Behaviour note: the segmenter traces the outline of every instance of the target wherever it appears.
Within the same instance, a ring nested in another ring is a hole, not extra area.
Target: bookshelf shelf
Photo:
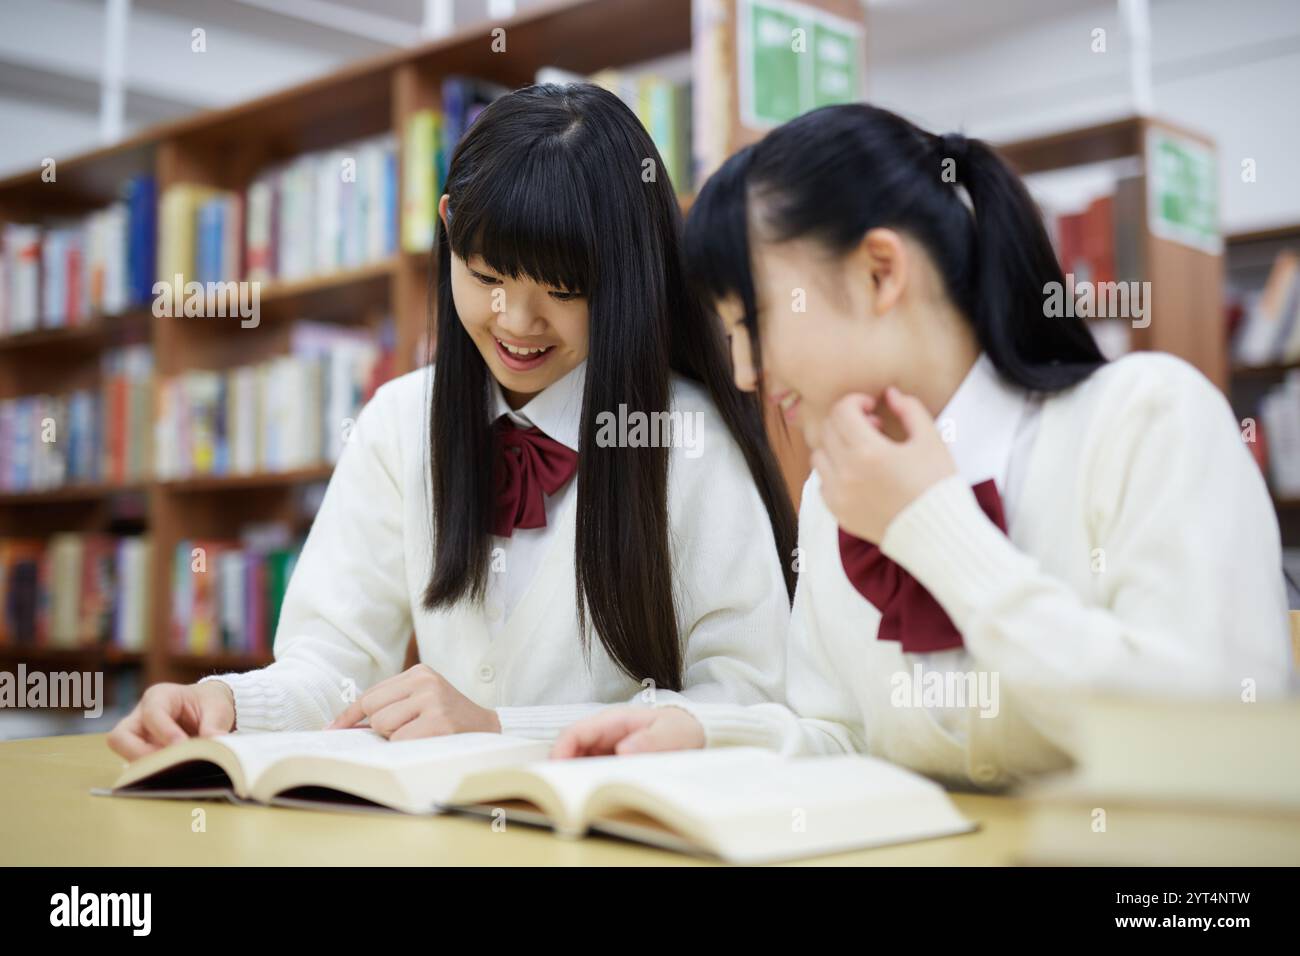
[[[7,644],[0,644],[0,662],[50,666],[90,662],[106,665],[132,666],[141,663],[145,657],[144,652],[123,650],[115,647],[54,647],[39,645]]]
[[[26,506],[96,501],[114,496],[146,492],[149,486],[145,483],[115,484],[92,483],[67,485],[39,491],[10,493],[0,493],[0,507],[15,506]]]
[[[336,272],[328,275],[293,281],[270,282],[264,285],[261,291],[262,304],[299,304],[302,300],[323,294],[334,294],[354,286],[373,286],[379,289],[389,280],[397,268],[398,260],[394,257],[353,269]]]
[[[179,494],[233,491],[284,486],[328,480],[333,471],[333,465],[322,465],[313,467],[279,472],[263,472],[242,475],[198,476],[157,482],[158,489],[163,492]]]
[[[1300,367],[1300,363],[1291,363],[1289,364],[1274,364],[1258,366],[1248,366],[1240,365],[1232,367],[1231,374],[1233,379],[1273,380],[1282,377],[1290,371]]]
[[[150,315],[148,311],[136,310],[130,312],[99,316],[80,324],[57,329],[43,329],[0,336],[0,355],[40,349],[97,349],[114,344],[124,337],[147,337]]]
[[[260,303],[266,319],[273,322],[282,317],[289,319],[305,317],[351,322],[367,320],[376,309],[382,309],[393,301],[393,281],[403,261],[400,255],[374,263],[325,275],[290,281],[276,281],[263,283],[260,294]]]
[[[1269,242],[1295,240],[1300,240],[1300,223],[1290,223],[1267,228],[1235,233],[1225,236],[1225,241],[1230,245],[1239,245],[1257,242]]]

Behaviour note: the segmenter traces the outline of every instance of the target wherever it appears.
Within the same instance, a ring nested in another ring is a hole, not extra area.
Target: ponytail
[[[1105,361],[1084,320],[1078,316],[1048,317],[1044,306],[1050,282],[1064,287],[1064,276],[1036,206],[1018,178],[986,143],[954,133],[942,136],[929,133],[891,112],[862,103],[816,109],[779,127],[728,161],[705,185],[692,208],[687,229],[687,252],[695,280],[714,301],[734,293],[745,306],[744,322],[755,342],[757,329],[748,242],[749,204],[758,203],[764,228],[777,242],[800,238],[816,240],[834,255],[848,253],[871,228],[892,228],[916,238],[933,260],[950,299],[971,324],[979,344],[1005,379],[1026,389],[1053,392],[1080,382]]]
[[[1053,392],[1083,379],[1105,360],[1084,321],[1047,318],[1044,308],[1049,287],[1065,289],[1065,278],[1038,209],[1021,181],[986,142],[956,134],[936,137],[940,150],[956,149],[962,154],[954,157],[958,183],[969,194],[974,222],[974,282],[967,309],[979,342],[1003,376],[1027,388]]]

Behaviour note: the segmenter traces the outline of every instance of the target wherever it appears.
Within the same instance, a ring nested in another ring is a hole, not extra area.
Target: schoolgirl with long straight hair
[[[1082,319],[1051,307],[1067,285],[1039,215],[1022,183],[988,145],[957,134],[936,136],[885,110],[861,104],[824,108],[795,119],[731,158],[700,192],[687,225],[687,262],[731,335],[738,388],[766,393],[815,449],[800,508],[800,569],[787,666],[787,705],[625,707],[582,721],[556,744],[561,755],[748,743],[795,752],[868,751],[963,786],[996,787],[1069,763],[1079,692],[1102,690],[1160,694],[1227,694],[1247,702],[1280,692],[1290,677],[1287,610],[1277,523],[1265,484],[1223,395],[1197,369],[1170,355],[1138,351],[1107,363]]]
[[[613,94],[591,85],[539,85],[506,95],[484,110],[454,152],[440,208],[437,262],[436,356],[431,365],[382,385],[357,418],[290,580],[276,634],[274,664],[253,673],[216,675],[192,686],[158,685],[114,733],[113,745],[130,757],[191,733],[356,726],[361,720],[393,740],[466,731],[498,731],[548,739],[578,717],[613,702],[674,697],[745,703],[779,698],[793,579],[794,512],[764,435],[760,402],[732,388],[725,339],[684,284],[677,199],[654,145],[633,113]],[[414,630],[421,664],[403,671],[403,656]]]

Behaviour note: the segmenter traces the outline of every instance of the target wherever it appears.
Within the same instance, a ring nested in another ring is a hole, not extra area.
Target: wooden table
[[[217,801],[125,799],[91,795],[90,788],[110,786],[124,763],[107,745],[104,733],[0,742],[0,865],[205,865],[518,865],[613,866],[708,865],[709,861],[602,837],[568,840],[555,837],[550,831],[519,825],[494,833],[488,820],[450,815],[430,818],[237,806]],[[1009,797],[953,794],[958,809],[982,827],[975,833],[905,845],[846,853],[800,862],[824,865],[1005,865],[1013,862],[1024,833],[1024,803]],[[193,810],[204,809],[206,832],[193,832]]]

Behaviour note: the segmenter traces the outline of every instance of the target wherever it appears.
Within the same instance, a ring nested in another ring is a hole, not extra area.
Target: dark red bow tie
[[[857,591],[882,613],[877,639],[899,641],[904,652],[910,653],[939,651],[964,646],[961,635],[943,608],[917,580],[896,563],[882,554],[877,546],[840,530],[839,535],[840,555],[845,572]],[[986,515],[1005,533],[1006,525],[1001,498],[993,478],[972,486],[977,501]]]
[[[553,495],[574,475],[578,461],[578,454],[535,427],[521,428],[504,414],[494,425],[496,452],[494,474],[497,489],[492,534],[511,538],[514,529],[533,529],[546,527],[545,495]]]

